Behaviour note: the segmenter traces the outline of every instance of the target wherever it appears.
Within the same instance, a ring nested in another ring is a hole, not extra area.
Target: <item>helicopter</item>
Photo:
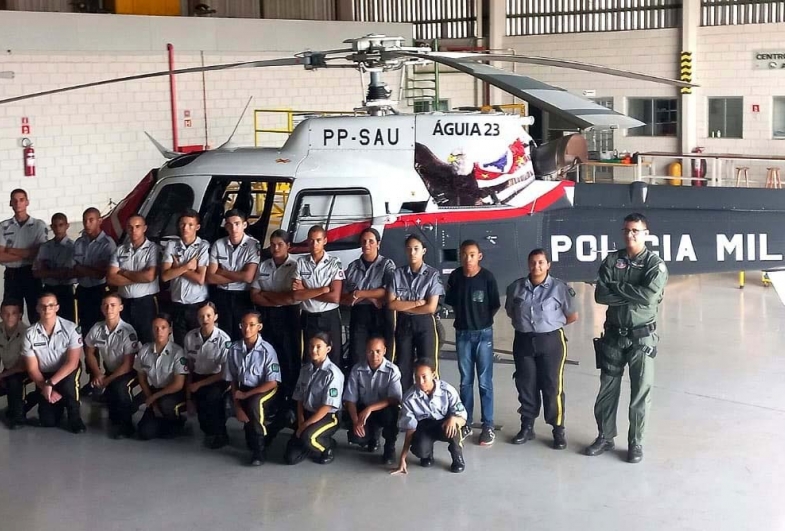
[[[230,69],[299,66],[306,69],[355,68],[370,76],[361,116],[315,117],[301,121],[281,148],[236,147],[230,141],[216,149],[183,154],[169,151],[151,138],[168,161],[152,171],[103,219],[106,233],[121,240],[127,217],[138,212],[148,219],[148,238],[157,242],[176,236],[178,214],[188,207],[199,211],[202,221],[199,235],[210,242],[222,236],[223,212],[234,207],[250,214],[248,233],[263,242],[276,227],[291,232],[294,254],[303,253],[308,228],[319,223],[327,229],[327,250],[347,264],[360,255],[358,236],[365,227],[374,226],[382,235],[381,254],[405,264],[403,241],[408,234],[416,234],[428,249],[424,260],[446,275],[459,266],[460,241],[471,239],[481,244],[484,264],[503,286],[524,274],[528,251],[541,247],[549,251],[555,274],[566,281],[594,281],[600,260],[624,243],[619,232],[624,216],[639,211],[650,219],[649,246],[664,259],[673,275],[778,268],[785,254],[785,232],[775,229],[785,224],[785,192],[779,190],[657,186],[641,182],[626,184],[583,183],[569,177],[578,164],[588,159],[585,137],[575,133],[537,146],[527,131],[533,119],[504,113],[458,112],[399,113],[380,75],[408,66],[437,62],[487,82],[543,110],[558,115],[582,129],[627,129],[645,124],[559,88],[485,63],[514,62],[574,69],[684,87],[694,85],[680,81],[567,60],[511,54],[433,51],[426,47],[407,47],[401,37],[371,35],[345,41],[349,48],[319,52],[307,51],[290,57],[154,72],[60,88],[0,100],[0,105],[44,95],[166,75]],[[771,274],[775,287],[785,283],[780,274]]]

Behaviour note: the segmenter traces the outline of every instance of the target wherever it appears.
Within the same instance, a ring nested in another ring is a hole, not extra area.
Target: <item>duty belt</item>
[[[656,329],[656,323],[652,323],[638,327],[630,328],[625,328],[619,327],[605,323],[604,327],[607,332],[615,334],[622,337],[638,338],[650,336]]]

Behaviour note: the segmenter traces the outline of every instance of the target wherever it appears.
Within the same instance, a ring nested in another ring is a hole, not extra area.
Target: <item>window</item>
[[[225,236],[223,217],[226,211],[235,208],[246,214],[248,224],[247,233],[266,245],[269,238],[269,234],[280,227],[290,184],[286,182],[263,178],[252,178],[246,179],[226,177],[216,177],[209,185],[204,198],[201,214],[202,220],[199,236],[211,242]]]
[[[180,214],[184,209],[193,208],[194,196],[193,189],[186,183],[172,183],[161,188],[146,217],[148,227],[146,235],[148,239],[157,243],[166,237],[177,236],[178,232],[177,222]]]
[[[743,97],[730,97],[726,98],[708,98],[708,119],[709,129],[708,136],[714,138],[743,138]]]
[[[773,97],[773,132],[772,134],[773,138],[785,138],[785,97]]]
[[[361,229],[372,225],[372,206],[370,194],[364,190],[320,190],[318,191],[306,191],[298,196],[295,212],[290,229],[293,236],[294,245],[302,244],[306,240],[308,231],[313,225],[321,225],[330,232],[328,239],[327,250],[333,250],[354,248],[358,246],[358,236]]]
[[[449,111],[449,99],[439,99],[438,104],[438,109],[434,109],[434,102],[431,98],[427,100],[419,100],[413,102],[413,112],[416,113],[431,112],[436,110],[439,111]]]
[[[678,101],[674,98],[665,99],[643,98],[628,98],[628,115],[645,123],[646,125],[628,130],[628,136],[676,136],[678,127]]]

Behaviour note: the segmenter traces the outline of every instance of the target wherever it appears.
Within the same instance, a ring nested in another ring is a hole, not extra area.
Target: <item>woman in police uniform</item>
[[[507,288],[505,308],[515,330],[513,349],[515,368],[514,378],[520,404],[521,430],[512,439],[512,444],[523,444],[534,438],[534,421],[539,415],[541,394],[545,421],[553,427],[553,449],[565,449],[563,372],[566,359],[566,337],[562,327],[576,321],[578,317],[574,302],[575,292],[564,282],[549,275],[550,263],[545,250],[537,248],[530,252],[528,258],[529,275],[514,282]]]
[[[351,307],[349,339],[349,350],[352,364],[362,363],[366,358],[366,346],[368,338],[374,335],[382,335],[390,349],[390,355],[394,357],[394,314],[386,306],[386,287],[390,282],[396,266],[392,260],[379,254],[380,236],[377,230],[369,227],[360,234],[359,241],[362,251],[361,257],[350,263],[346,271],[341,304]]]
[[[251,286],[251,299],[259,312],[263,326],[262,337],[274,347],[281,365],[281,374],[283,381],[283,395],[287,402],[293,394],[302,361],[300,318],[300,304],[294,301],[292,290],[293,279],[297,268],[297,260],[289,254],[291,242],[290,234],[279,228],[270,235],[270,249],[272,256],[260,264],[256,280]]]
[[[427,250],[423,241],[414,235],[409,235],[405,242],[406,254],[409,264],[397,268],[387,289],[388,308],[397,312],[397,320],[395,330],[395,355],[393,360],[401,370],[401,383],[404,394],[413,384],[413,367],[416,360],[426,358],[431,359],[438,375],[438,336],[435,315],[438,308],[439,297],[445,294],[438,270],[426,264],[423,260]]]
[[[143,440],[156,438],[170,438],[176,435],[185,423],[185,418],[181,415],[186,404],[185,389],[186,376],[188,372],[187,360],[183,349],[171,340],[172,320],[168,314],[160,313],[152,321],[153,341],[142,347],[135,362],[138,379],[144,395],[147,408],[137,426],[138,437]]]
[[[293,398],[297,403],[297,428],[287,445],[285,457],[287,464],[298,464],[310,453],[319,464],[330,464],[334,459],[333,448],[336,443],[332,436],[338,429],[338,412],[341,407],[344,382],[344,377],[339,367],[332,362],[328,356],[333,347],[330,335],[324,332],[318,332],[311,337],[308,350],[310,361],[302,366]]]
[[[184,337],[184,348],[188,362],[189,373],[187,377],[186,395],[190,411],[195,406],[201,430],[205,435],[205,445],[212,449],[219,449],[228,443],[228,436],[226,430],[223,398],[228,386],[224,379],[224,367],[226,360],[226,352],[231,341],[229,335],[216,326],[217,313],[214,303],[207,301],[197,310],[197,318],[201,327],[190,331]]]

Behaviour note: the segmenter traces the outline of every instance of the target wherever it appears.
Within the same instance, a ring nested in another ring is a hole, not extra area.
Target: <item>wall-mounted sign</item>
[[[753,52],[753,59],[754,67],[758,69],[781,69],[785,68],[785,49],[779,50],[771,50],[757,51]]]

